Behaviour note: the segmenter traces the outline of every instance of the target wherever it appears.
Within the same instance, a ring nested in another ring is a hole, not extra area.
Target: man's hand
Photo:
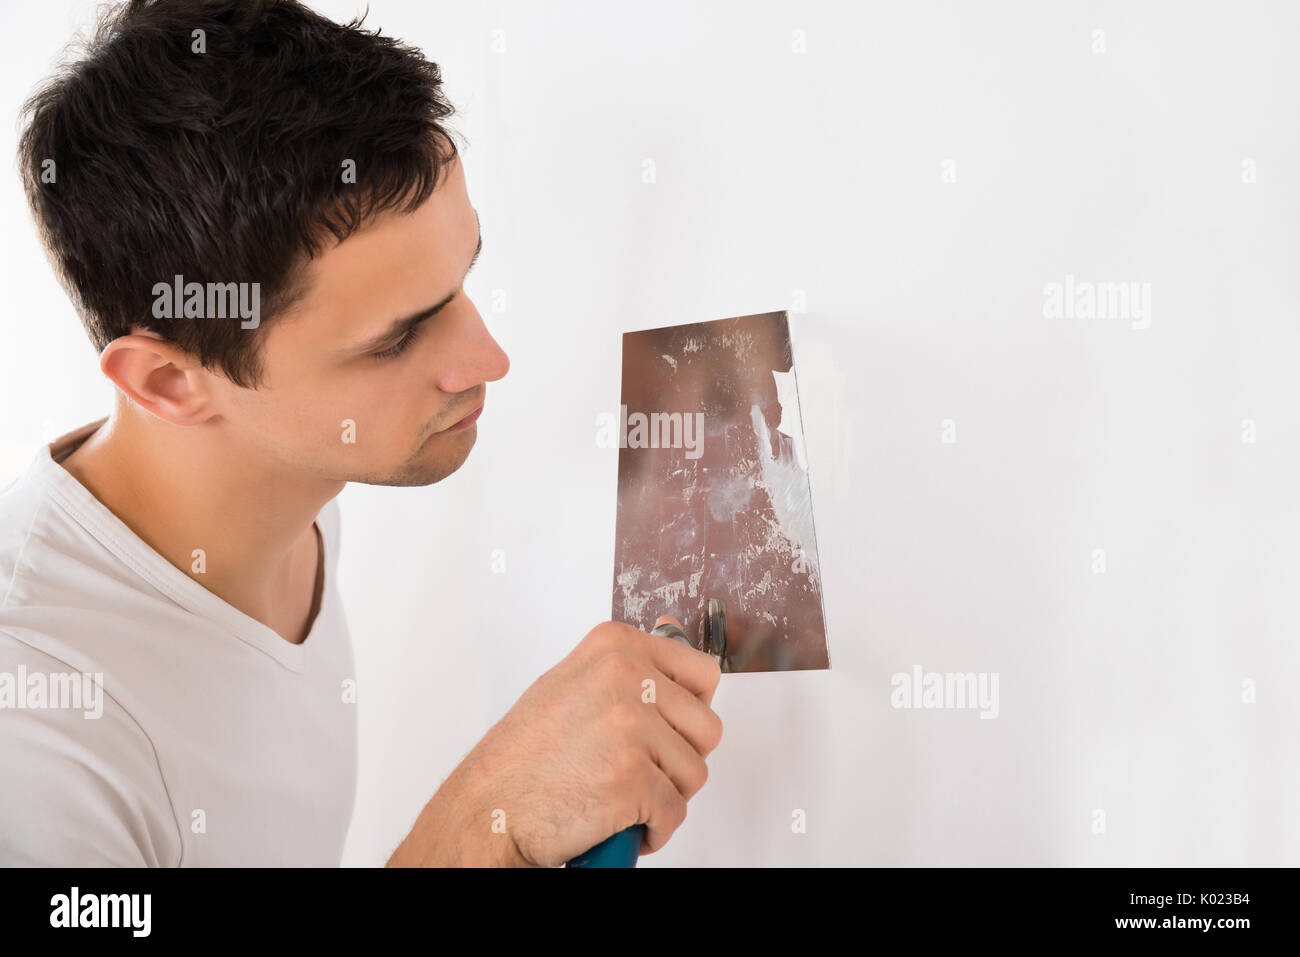
[[[642,854],[662,848],[686,816],[687,802],[707,781],[706,757],[721,741],[722,722],[710,706],[721,674],[715,659],[676,640],[652,635],[620,622],[605,622],[592,629],[568,656],[534,682],[461,763],[425,807],[412,830],[390,859],[389,866],[436,865],[509,865],[558,866],[629,826],[646,823]],[[657,625],[676,620],[662,615]]]

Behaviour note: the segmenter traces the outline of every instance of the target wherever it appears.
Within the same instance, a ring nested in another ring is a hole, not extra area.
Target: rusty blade
[[[724,601],[729,672],[826,669],[830,664],[806,459],[787,314],[775,312],[624,333],[613,606],[612,618],[649,631],[662,613],[676,616],[698,647],[704,647],[708,599]]]

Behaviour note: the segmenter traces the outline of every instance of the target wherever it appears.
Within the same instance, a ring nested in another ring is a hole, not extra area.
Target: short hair
[[[48,257],[98,352],[138,322],[244,388],[256,388],[263,376],[261,349],[265,328],[306,293],[304,270],[331,233],[340,243],[381,210],[411,212],[427,199],[459,152],[443,121],[455,111],[442,92],[441,70],[413,47],[359,27],[366,15],[340,26],[292,0],[130,0],[103,12],[81,59],[61,67],[23,105],[18,157],[23,186]],[[258,282],[259,325],[245,330],[237,320],[155,317],[153,286],[178,276],[201,283]],[[354,183],[343,173],[353,163]]]

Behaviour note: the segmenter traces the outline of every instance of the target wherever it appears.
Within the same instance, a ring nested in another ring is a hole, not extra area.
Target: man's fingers
[[[687,803],[665,772],[657,766],[652,765],[652,778],[646,790],[650,797],[650,808],[641,850],[642,855],[654,853],[666,844],[676,829],[683,823],[687,813]]]
[[[650,634],[650,659],[663,673],[709,704],[720,677],[720,668],[711,656],[676,639]],[[655,626],[666,620],[677,624],[675,619],[665,615],[660,617]]]
[[[683,798],[689,800],[704,786],[708,776],[708,769],[704,755],[668,721],[661,712],[654,716],[654,726],[649,733],[648,746],[651,759],[666,774]]]
[[[611,621],[603,625],[606,642],[603,646],[605,654],[615,646],[634,655],[644,652],[653,665],[670,678],[709,705],[721,675],[720,667],[713,657],[680,640],[643,631],[629,624]],[[626,636],[615,641],[613,645],[607,642],[615,635]],[[671,616],[660,616],[659,621],[667,620],[675,621]],[[624,645],[624,639],[630,644]]]
[[[656,670],[649,678],[655,681],[655,704],[672,732],[679,736],[701,756],[707,757],[720,743],[723,731],[721,719],[705,702]]]

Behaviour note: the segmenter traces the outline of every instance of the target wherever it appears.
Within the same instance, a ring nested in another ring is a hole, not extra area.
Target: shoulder
[[[5,786],[0,789],[0,866],[169,866],[181,863],[181,836],[152,741],[132,715],[104,689],[103,675],[77,671],[61,659],[35,646],[25,629],[0,628],[0,765],[5,771]]]
[[[0,490],[0,605],[3,605],[15,576],[22,555],[38,519],[48,507],[48,501],[41,493],[40,488],[30,481],[27,474],[12,480]]]

